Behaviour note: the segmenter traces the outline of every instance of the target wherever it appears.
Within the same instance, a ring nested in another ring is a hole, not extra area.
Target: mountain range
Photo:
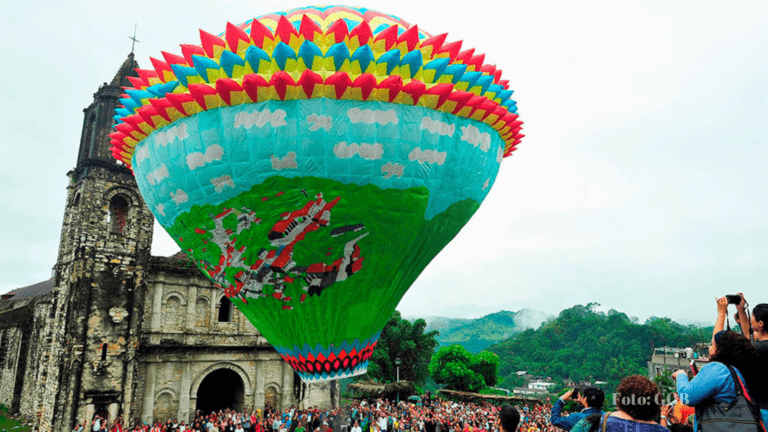
[[[439,334],[437,339],[441,347],[458,343],[463,346],[470,352],[477,353],[492,345],[500,342],[520,332],[530,329],[536,329],[553,316],[542,312],[529,309],[522,309],[518,311],[500,311],[476,319],[454,318],[435,316],[423,317],[427,324],[426,331],[438,330]],[[416,317],[406,317],[409,321],[415,321]]]

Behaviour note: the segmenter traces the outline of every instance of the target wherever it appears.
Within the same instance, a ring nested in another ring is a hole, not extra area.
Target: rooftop
[[[45,281],[24,287],[18,288],[4,294],[0,295],[0,301],[12,301],[26,299],[45,295],[50,293],[53,289],[54,283],[53,278]]]

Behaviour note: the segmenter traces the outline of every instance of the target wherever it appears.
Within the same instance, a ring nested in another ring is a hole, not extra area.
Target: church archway
[[[228,408],[238,411],[242,411],[244,406],[245,392],[245,385],[242,379],[238,373],[230,369],[222,368],[213,371],[206,376],[199,385],[196,396],[196,409],[206,413],[222,410]]]

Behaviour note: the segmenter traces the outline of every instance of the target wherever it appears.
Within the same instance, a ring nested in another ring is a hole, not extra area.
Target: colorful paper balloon
[[[116,132],[111,135],[113,156],[132,168],[143,196],[160,223],[212,281],[220,287],[305,381],[335,379],[364,373],[380,332],[402,296],[429,262],[460,231],[489,192],[504,156],[512,154],[523,135],[509,87],[496,67],[484,64],[484,56],[461,48],[461,42],[446,42],[446,35],[433,36],[396,17],[365,9],[334,6],[299,9],[267,15],[240,25],[229,24],[220,36],[201,31],[201,45],[181,45],[181,55],[162,53],[163,60],[151,58],[154,70],[139,70],[116,112]]]

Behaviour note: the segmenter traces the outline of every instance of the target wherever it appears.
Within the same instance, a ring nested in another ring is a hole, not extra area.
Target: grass
[[[29,424],[26,420],[17,418],[13,416],[9,416],[7,409],[4,405],[0,405],[0,431],[10,431],[27,432],[33,430]]]

